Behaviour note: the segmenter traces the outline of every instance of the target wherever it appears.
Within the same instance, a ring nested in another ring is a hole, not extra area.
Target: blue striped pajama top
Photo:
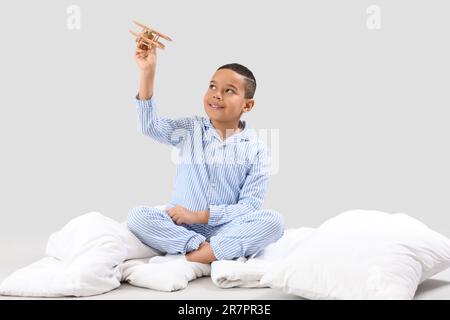
[[[237,217],[260,209],[267,193],[270,159],[267,145],[257,136],[254,130],[248,127],[246,121],[241,120],[243,130],[230,136],[224,142],[208,118],[197,116],[172,119],[161,117],[157,114],[157,109],[154,96],[147,100],[140,100],[137,95],[135,99],[138,119],[138,131],[160,142],[174,146],[178,149],[179,154],[170,205],[180,205],[194,211],[209,210],[210,214],[207,225],[216,226],[229,222]]]

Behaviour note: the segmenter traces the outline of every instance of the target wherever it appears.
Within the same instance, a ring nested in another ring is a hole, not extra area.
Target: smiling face
[[[220,69],[215,72],[204,97],[204,107],[207,114],[212,121],[213,125],[217,124],[221,126],[226,126],[226,128],[234,128],[239,124],[239,120],[242,114],[251,110],[254,105],[254,99],[245,98],[246,78],[233,70],[227,69]]]

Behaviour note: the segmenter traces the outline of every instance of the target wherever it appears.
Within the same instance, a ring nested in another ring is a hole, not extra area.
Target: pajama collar
[[[248,125],[246,121],[242,120],[240,120],[240,127],[241,127],[245,128],[241,131],[232,135],[224,141],[222,141],[222,140],[216,130],[212,124],[210,119],[205,117],[202,117],[203,125],[204,123],[205,130],[207,133],[220,141],[224,142],[231,140],[234,142],[243,142],[252,140],[254,134],[252,129],[248,127]]]

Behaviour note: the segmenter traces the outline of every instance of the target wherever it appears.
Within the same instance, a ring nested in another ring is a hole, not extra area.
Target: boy
[[[190,117],[175,119],[169,119],[158,116],[153,91],[157,57],[155,49],[147,50],[136,48],[135,59],[141,70],[139,93],[135,100],[138,116],[138,130],[160,142],[178,147],[180,156],[171,200],[164,210],[154,207],[139,206],[131,210],[128,216],[128,227],[142,242],[151,247],[167,253],[165,257],[156,257],[150,260],[159,263],[177,260],[193,267],[199,264],[209,264],[216,260],[230,260],[240,257],[254,256],[269,244],[278,240],[284,234],[284,223],[280,214],[272,210],[260,210],[267,190],[269,162],[267,148],[241,118],[242,114],[251,111],[255,103],[253,97],[256,87],[256,81],[251,71],[239,64],[224,65],[215,72],[204,97],[204,108],[208,117]]]

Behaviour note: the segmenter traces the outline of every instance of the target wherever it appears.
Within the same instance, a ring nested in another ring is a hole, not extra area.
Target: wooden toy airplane
[[[165,39],[172,42],[171,38],[155,30],[140,23],[136,21],[133,21],[136,25],[142,28],[142,31],[139,33],[130,30],[130,33],[136,37],[136,42],[138,42],[138,47],[145,50],[151,49],[153,47],[157,47],[161,49],[165,48],[164,44],[158,41],[159,37]]]

